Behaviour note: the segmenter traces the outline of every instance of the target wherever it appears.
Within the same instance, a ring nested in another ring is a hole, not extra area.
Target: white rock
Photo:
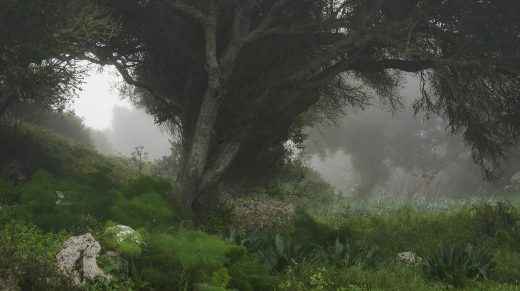
[[[97,264],[96,259],[101,249],[100,245],[89,232],[85,235],[72,237],[65,241],[63,249],[58,253],[57,258],[58,270],[63,274],[71,277],[75,285],[84,285],[87,279],[91,280],[97,277],[100,277],[109,280],[111,276],[102,271]],[[79,265],[83,272],[75,267]],[[79,262],[78,260],[83,260]]]
[[[143,241],[143,240],[140,234],[132,228],[128,226],[122,225],[114,225],[116,226],[108,227],[105,231],[105,235],[114,237],[117,241],[119,243],[128,242],[132,243],[136,245],[142,245]]]
[[[511,184],[515,186],[520,186],[520,172],[518,172],[512,176],[511,179]]]
[[[408,252],[402,252],[397,254],[396,261],[400,263],[408,264],[408,265],[420,263],[422,260],[421,258],[414,253],[412,252],[406,251]]]

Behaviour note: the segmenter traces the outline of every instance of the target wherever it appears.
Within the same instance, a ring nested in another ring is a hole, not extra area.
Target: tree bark
[[[176,184],[173,190],[175,196],[179,202],[187,208],[192,210],[194,201],[200,196],[203,190],[200,184],[206,165],[208,157],[208,153],[211,142],[219,108],[220,99],[223,95],[221,83],[221,72],[217,55],[217,22],[218,12],[216,4],[214,0],[210,0],[206,17],[194,17],[202,22],[204,29],[205,45],[206,70],[208,77],[208,85],[202,100],[194,130],[191,140],[185,141],[185,146],[189,147],[178,175]]]
[[[0,118],[3,116],[7,109],[10,104],[11,101],[8,95],[2,94],[0,96]]]

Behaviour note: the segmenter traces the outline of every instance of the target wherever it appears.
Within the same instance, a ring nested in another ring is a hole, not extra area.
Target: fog
[[[461,135],[449,133],[446,122],[436,116],[415,115],[412,108],[413,101],[419,96],[419,83],[410,77],[399,92],[403,99],[403,107],[395,112],[376,101],[364,111],[345,110],[345,114],[332,124],[328,123],[319,124],[309,130],[304,157],[309,166],[317,171],[343,195],[360,197],[398,195],[411,198],[417,196],[437,197],[452,196],[483,195],[507,185],[511,175],[520,169],[520,158],[514,152],[504,166],[503,178],[492,183],[483,180],[481,171],[471,159],[469,150],[465,147]],[[101,153],[129,156],[136,147],[142,146],[152,160],[171,154],[168,130],[158,126],[150,115],[134,106],[114,89],[121,81],[119,76],[113,71],[94,72],[87,78],[83,91],[74,106],[76,113],[84,119],[85,124],[93,128],[91,135],[95,146]],[[97,106],[103,98],[103,108]]]
[[[121,77],[114,68],[108,67],[101,68],[93,65],[90,74],[85,79],[78,97],[72,105],[73,112],[83,119],[84,124],[92,129],[91,135],[95,146],[99,151],[105,154],[117,154],[129,156],[135,147],[142,146],[152,160],[170,154],[169,136],[164,130],[154,123],[153,118],[142,110],[135,107],[130,101],[120,94],[119,87],[124,83]]]
[[[135,108],[127,108],[119,106],[114,106],[112,114],[112,118],[110,127],[101,131],[95,131],[92,135],[95,146],[101,152],[108,154],[119,154],[129,156],[136,147],[144,146],[144,152],[148,152],[151,159],[156,159],[170,154],[170,147],[169,136],[166,128],[162,128],[158,126],[150,115],[143,111]]]
[[[490,182],[483,180],[481,169],[472,161],[469,149],[465,147],[462,136],[458,134],[450,134],[447,122],[436,116],[427,117],[420,113],[415,116],[412,104],[419,95],[418,82],[410,78],[399,93],[403,98],[403,108],[394,112],[376,102],[365,111],[349,111],[332,125],[328,123],[320,124],[309,130],[309,137],[306,143],[306,158],[310,166],[321,173],[323,177],[345,196],[355,196],[360,197],[398,195],[410,198],[420,196],[432,197],[459,196],[481,196],[506,186],[512,174],[520,169],[519,157],[514,151],[503,165],[503,177],[497,181]]]

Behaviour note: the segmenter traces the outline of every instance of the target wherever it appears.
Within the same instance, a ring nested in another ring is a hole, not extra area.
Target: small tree
[[[144,146],[139,146],[134,148],[134,150],[131,154],[131,158],[135,165],[138,170],[138,174],[141,174],[149,158],[149,153],[144,151]]]

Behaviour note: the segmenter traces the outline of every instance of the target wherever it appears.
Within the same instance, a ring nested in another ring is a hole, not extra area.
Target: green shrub
[[[245,258],[227,267],[231,278],[229,286],[237,289],[241,291],[266,291],[273,290],[273,286],[276,286],[279,282],[278,277],[270,275],[270,271],[271,267],[266,264],[262,264],[254,261],[250,258]]]
[[[514,248],[520,251],[520,212],[508,202],[500,201],[494,204],[480,203],[472,208],[472,214],[481,227],[481,232],[486,235],[495,239],[499,244],[505,244]]]
[[[184,284],[188,285],[196,282],[205,283],[210,283],[213,272],[243,258],[246,252],[245,248],[233,244],[201,231],[180,231],[172,234],[153,234],[146,238],[147,244],[143,259],[145,267],[144,276],[150,281],[160,286],[164,284],[172,284],[172,280],[178,282],[181,286]]]
[[[348,267],[357,265],[360,266],[376,267],[384,263],[386,260],[381,254],[379,246],[373,245],[368,247],[358,242],[354,243],[347,238],[342,243],[338,237],[334,247],[334,253],[332,257],[332,260],[336,265],[344,267]]]
[[[111,248],[115,250],[120,254],[127,257],[136,257],[141,255],[142,251],[142,246],[144,242],[142,235],[138,232],[126,226],[120,225],[109,225],[104,232],[104,240],[107,245]]]
[[[31,221],[45,230],[51,230],[76,229],[79,231],[89,230],[88,225],[82,224],[88,216],[90,220],[99,221],[103,221],[107,219],[110,208],[116,199],[116,193],[110,190],[103,192],[88,185],[78,183],[78,181],[70,179],[57,179],[50,173],[43,170],[38,170],[29,182],[20,187],[21,204],[31,212]],[[84,230],[82,226],[87,226]]]
[[[34,226],[14,221],[0,228],[0,278],[7,276],[12,278],[22,290],[55,290],[61,286],[65,286],[69,283],[59,273],[56,268],[56,255],[61,250],[62,244],[66,237],[63,233],[56,234],[52,233],[43,233]]]
[[[156,193],[160,195],[164,198],[169,198],[172,187],[171,182],[163,177],[157,176],[149,176],[141,175],[137,177],[128,181],[128,183],[121,188],[121,192],[129,199],[136,197],[144,193]]]
[[[179,221],[179,219],[166,201],[158,193],[144,193],[129,199],[121,196],[110,211],[111,215],[110,214],[111,219],[121,224],[130,226],[134,228],[146,227],[153,228],[158,228],[171,226],[174,222]]]
[[[278,271],[292,262],[298,262],[305,258],[310,256],[313,250],[314,246],[301,241],[295,241],[289,237],[276,234],[275,236],[267,240],[262,248],[257,253],[261,258],[272,266],[273,270]]]
[[[0,205],[6,204],[11,205],[20,201],[20,195],[19,191],[15,185],[8,181],[0,179]]]
[[[296,212],[295,217],[293,222],[294,228],[292,236],[297,239],[301,241],[305,241],[309,243],[320,245],[332,244],[337,237],[351,236],[351,232],[349,226],[342,226],[337,230],[333,228],[329,225],[317,222],[314,218],[304,211],[299,208]]]
[[[486,280],[495,270],[496,264],[493,260],[491,255],[482,250],[475,250],[471,244],[463,245],[449,244],[439,248],[432,257],[427,258],[423,264],[425,272],[433,278],[440,280],[457,287],[463,287],[467,281]]]

